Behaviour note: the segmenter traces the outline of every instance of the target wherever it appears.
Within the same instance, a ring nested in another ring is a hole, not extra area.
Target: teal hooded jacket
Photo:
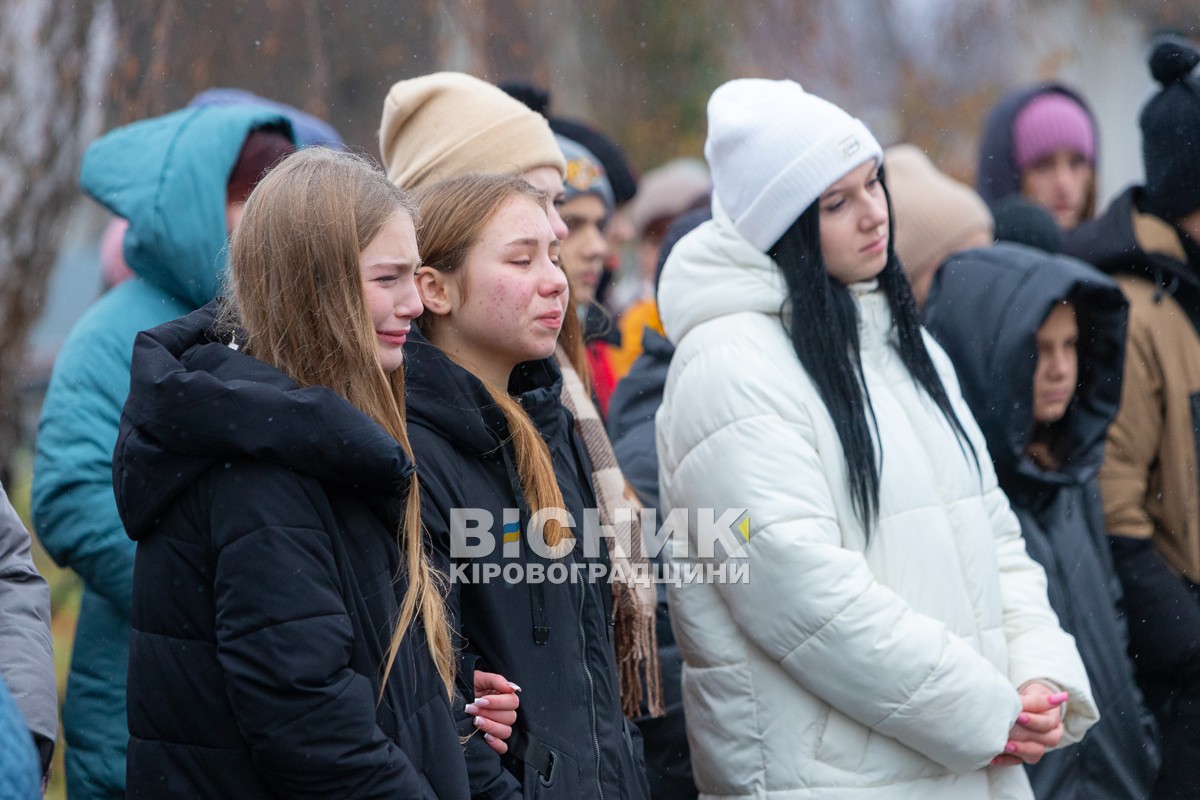
[[[292,136],[292,124],[276,110],[251,105],[190,108],[115,129],[94,142],[85,153],[81,171],[82,190],[129,223],[124,242],[124,258],[136,276],[104,294],[75,324],[58,355],[42,409],[35,456],[32,512],[37,535],[55,561],[79,574],[84,584],[63,714],[69,796],[75,799],[123,797],[127,732],[125,692],[129,645],[134,544],[126,535],[117,512],[112,483],[112,455],[129,386],[133,343],[137,333],[188,313],[216,297],[226,258],[226,184],[249,132],[273,124]]]

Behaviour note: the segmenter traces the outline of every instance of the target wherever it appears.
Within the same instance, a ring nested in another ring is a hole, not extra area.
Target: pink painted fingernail
[[[1015,752],[1017,748],[1015,744],[1010,742],[1005,745],[1005,752],[1010,754]]]
[[[1023,713],[1018,716],[1017,721],[1020,724],[1024,725],[1028,723],[1030,718],[1027,714]]]
[[[477,727],[483,727],[485,720],[481,717],[474,717],[473,724]]]
[[[1048,701],[1057,705],[1066,702],[1069,697],[1069,693],[1065,691],[1049,696]]]
[[[473,704],[479,707],[485,708],[490,707],[490,701],[486,698],[478,698],[473,700]]]
[[[518,685],[508,680],[507,685],[511,687],[514,691],[519,692],[523,689]]]
[[[493,735],[489,733],[484,733],[483,737],[486,741],[491,742],[495,741],[495,737],[493,737]]]
[[[479,708],[474,704],[469,704],[465,706],[465,713],[472,715],[477,715],[479,712]]]

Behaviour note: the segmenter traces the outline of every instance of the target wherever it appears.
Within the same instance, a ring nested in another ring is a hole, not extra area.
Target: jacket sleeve
[[[33,525],[40,541],[57,563],[78,573],[89,591],[97,593],[127,618],[131,615],[132,579],[135,545],[127,537],[117,511],[112,482],[112,459],[122,408],[128,392],[133,336],[109,329],[94,336],[70,337],[57,360],[42,410],[37,441],[32,504]]]
[[[1157,457],[1164,429],[1163,396],[1164,377],[1149,331],[1142,325],[1135,309],[1131,310],[1119,412],[1108,430],[1103,462],[1099,476],[1107,530],[1110,535],[1149,539],[1153,535],[1155,525],[1145,505],[1149,473]]]
[[[951,362],[939,345],[927,336],[926,342],[957,415],[968,435],[977,457],[984,502],[993,533],[1001,594],[1002,618],[1009,658],[1008,675],[1012,685],[1019,687],[1031,681],[1045,680],[1070,693],[1060,747],[1078,742],[1099,717],[1087,673],[1072,636],[1063,630],[1049,602],[1047,580],[1044,569],[1028,554],[1019,521],[998,482],[984,437],[963,397]]]
[[[50,628],[50,598],[48,585],[36,570],[30,555],[30,538],[0,484],[0,654],[0,672],[32,732],[52,743],[57,737],[58,704]]]
[[[330,539],[341,532],[330,529],[309,491],[319,491],[287,471],[266,465],[242,462],[214,477],[211,513],[213,545],[217,557],[213,576],[217,657],[228,682],[229,701],[264,782],[282,796],[308,799],[347,796],[363,798],[405,798],[426,796],[427,784],[402,751],[377,725],[375,689],[369,679],[350,668],[354,636]]]
[[[1128,627],[1131,653],[1136,660],[1139,671],[1157,678],[1169,676],[1176,686],[1195,685],[1200,681],[1200,602],[1183,578],[1172,570],[1150,540],[1119,536],[1110,538],[1117,573],[1124,589],[1124,612]]]
[[[472,717],[464,712],[465,698],[474,696],[473,674],[479,658],[463,645],[461,638],[461,584],[455,581],[453,574],[454,561],[450,558],[450,532],[444,509],[452,508],[455,502],[440,491],[442,484],[433,474],[430,458],[420,472],[422,521],[438,562],[450,575],[447,608],[455,634],[458,654],[456,696],[453,706],[455,722],[460,737],[468,737],[464,746],[471,796],[480,800],[502,800],[522,797],[522,786],[501,763],[501,758],[482,738],[474,727]]]

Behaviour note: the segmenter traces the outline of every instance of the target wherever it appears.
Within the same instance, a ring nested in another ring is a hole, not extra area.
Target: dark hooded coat
[[[114,486],[118,511],[136,547],[128,692],[127,796],[233,798],[464,798],[468,795],[466,767],[450,707],[418,622],[406,634],[380,700],[381,671],[406,587],[397,540],[405,491],[414,467],[399,444],[380,426],[326,387],[301,388],[281,372],[217,340],[212,305],[137,336],[130,388],[114,456]]]
[[[253,105],[185,109],[115,129],[93,142],[85,153],[80,172],[80,188],[129,224],[124,240],[123,257],[136,276],[107,292],[77,320],[58,353],[41,412],[31,502],[33,529],[54,561],[78,574],[84,586],[72,652],[63,716],[67,786],[73,800],[103,800],[123,794],[126,744],[125,689],[134,547],[122,528],[112,493],[112,453],[129,384],[130,361],[135,335],[203,306],[216,295],[225,261],[227,182],[249,133],[266,126],[291,131],[289,122],[278,111]]]
[[[999,480],[1020,520],[1028,552],[1046,569],[1049,599],[1064,629],[1075,636],[1102,717],[1080,744],[1049,753],[1028,772],[1039,799],[1147,798],[1158,766],[1153,734],[1126,652],[1129,636],[1118,609],[1121,595],[1106,537],[1097,480],[1107,428],[1117,411],[1120,395],[1127,308],[1119,288],[1108,278],[1081,262],[1011,243],[955,254],[941,267],[924,313],[926,326],[954,361],[964,395],[984,433]],[[1036,333],[1055,304],[1066,299],[1073,301],[1079,327],[1079,388],[1064,418],[1055,427],[1054,447],[1061,464],[1056,470],[1039,467],[1026,453],[1033,434],[1033,382],[1038,356]]]
[[[576,522],[574,550],[554,562],[539,555],[528,545],[529,517],[506,420],[480,380],[414,331],[405,347],[407,406],[410,439],[421,477],[423,521],[434,546],[451,560],[450,607],[463,644],[459,678],[466,692],[476,668],[499,674],[523,687],[509,754],[501,758],[476,736],[466,744],[473,794],[490,798],[503,797],[638,800],[646,796],[639,736],[623,716],[614,651],[608,553],[604,541],[588,552],[582,530],[586,509],[596,507],[586,452],[575,431],[573,418],[560,401],[561,373],[552,359],[518,364],[508,387],[546,441],[566,509]],[[473,533],[491,547],[485,554],[467,556],[455,550],[455,512],[466,508],[488,513],[491,522],[470,523],[486,529]],[[530,581],[526,572],[484,576],[483,568],[523,570],[532,565],[545,569],[583,569],[580,579]],[[459,714],[464,733],[470,731],[469,719]]]

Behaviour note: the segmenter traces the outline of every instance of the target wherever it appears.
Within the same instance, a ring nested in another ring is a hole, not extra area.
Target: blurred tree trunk
[[[0,478],[6,477],[18,438],[18,395],[26,337],[39,311],[69,212],[78,195],[77,182],[82,151],[102,128],[102,103],[116,42],[115,14],[111,0],[69,4],[60,0],[0,0]]]

